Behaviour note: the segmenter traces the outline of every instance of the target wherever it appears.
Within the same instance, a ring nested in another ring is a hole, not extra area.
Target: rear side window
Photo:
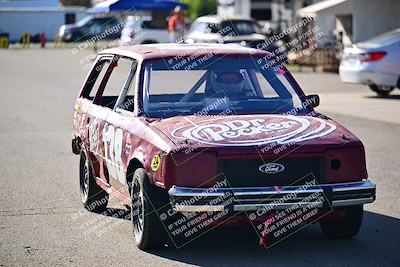
[[[111,64],[108,71],[111,72],[102,94],[98,102],[99,105],[107,107],[113,109],[122,90],[127,80],[130,73],[133,61],[130,59],[121,57],[115,64]],[[132,83],[130,83],[130,87]]]
[[[236,35],[234,36],[241,35],[247,35],[257,33],[256,25],[253,21],[241,20],[232,20],[228,21],[225,21],[222,26],[227,30],[222,33],[224,35]]]
[[[127,58],[115,56],[114,58],[107,57],[98,61],[91,74],[87,82],[83,91],[82,97],[93,101],[98,105],[112,109],[113,109],[122,90],[127,85],[126,91],[134,84],[133,79],[127,79],[136,73],[132,73],[131,67],[134,62],[134,60]]]
[[[90,74],[89,78],[87,80],[83,90],[82,97],[90,100],[93,100],[95,96],[106,73],[111,61],[111,57],[107,57],[103,58],[98,61]]]
[[[95,82],[93,88],[95,90],[91,90],[89,97],[92,101],[96,95],[97,92],[100,87],[101,82],[103,79],[109,67],[111,60],[104,60],[96,67],[100,70],[98,76],[98,77]]]
[[[221,29],[221,25],[219,24],[209,23],[207,24],[206,33],[218,33]]]
[[[125,58],[120,58],[117,62],[117,63],[112,65],[110,70],[110,76],[106,85],[103,93],[102,96],[118,96],[121,91],[129,73],[132,62],[132,60]]]

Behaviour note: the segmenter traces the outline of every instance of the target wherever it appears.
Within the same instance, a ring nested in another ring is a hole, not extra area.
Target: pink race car
[[[98,55],[75,103],[74,125],[72,147],[74,153],[80,155],[80,183],[82,203],[87,209],[100,212],[106,210],[109,195],[114,196],[130,209],[136,245],[143,250],[162,247],[167,243],[180,247],[213,227],[223,224],[252,224],[263,243],[269,237],[269,244],[311,222],[319,222],[324,233],[331,237],[346,238],[356,235],[362,225],[363,205],[375,201],[375,185],[367,179],[364,147],[360,140],[340,124],[313,110],[320,103],[317,95],[305,95],[286,68],[266,51],[223,45],[189,45],[166,44],[127,47],[105,50]]]

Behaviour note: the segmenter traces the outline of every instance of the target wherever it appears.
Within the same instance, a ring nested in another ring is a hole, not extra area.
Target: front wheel
[[[358,205],[356,206],[349,206],[345,208],[345,212],[344,217],[337,219],[324,219],[320,221],[320,226],[325,235],[332,238],[351,238],[358,234],[362,224],[363,214],[363,205]]]
[[[370,87],[370,89],[375,92],[380,96],[385,96],[389,95],[389,94],[393,89],[394,91],[394,87],[390,86],[381,85],[383,86],[381,86],[373,84],[368,86]]]
[[[169,204],[167,195],[165,191],[151,184],[145,171],[143,168],[139,168],[134,172],[131,190],[132,203],[131,214],[134,235],[137,247],[143,250],[162,248],[166,244],[167,234],[162,221],[160,219],[159,215],[167,208]]]

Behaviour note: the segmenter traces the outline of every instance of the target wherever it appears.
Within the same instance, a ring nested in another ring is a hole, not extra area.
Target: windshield
[[[93,17],[91,16],[87,16],[77,22],[76,25],[76,26],[81,27],[86,25],[89,21],[93,19]]]
[[[295,91],[294,86],[287,78],[288,73],[281,69],[273,69],[267,60],[247,58],[243,59],[223,57],[214,57],[214,58],[202,61],[198,60],[191,63],[186,59],[182,60],[186,63],[177,63],[172,60],[156,60],[145,64],[143,107],[145,115],[149,117],[166,117],[170,116],[206,113],[213,115],[222,114],[284,113],[293,109],[302,110],[301,100]]]

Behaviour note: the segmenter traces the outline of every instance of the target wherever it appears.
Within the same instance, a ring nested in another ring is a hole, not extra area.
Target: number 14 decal
[[[123,168],[122,159],[122,153],[123,131],[117,127],[117,129],[112,125],[107,125],[107,123],[103,129],[103,134],[104,150],[105,152],[104,157],[106,161],[108,171],[110,176],[118,180],[122,184],[126,184],[126,179]]]

